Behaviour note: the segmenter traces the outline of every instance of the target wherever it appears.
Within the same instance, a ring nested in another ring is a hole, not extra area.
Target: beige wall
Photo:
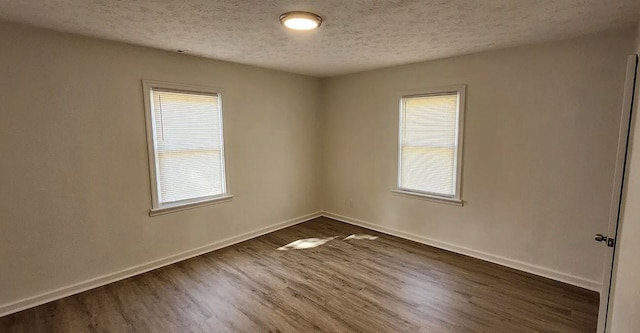
[[[593,241],[593,234],[607,230],[610,199],[612,189],[618,129],[627,54],[633,50],[633,30],[622,30],[603,33],[572,40],[489,52],[349,75],[323,80],[323,208],[332,213],[370,223],[376,226],[472,253],[596,289],[601,280],[604,247]],[[398,103],[396,96],[401,91],[466,83],[467,89],[462,194],[464,208],[391,194],[397,178]]]
[[[4,23],[0,23],[0,32],[0,234],[0,306],[105,274],[111,273],[318,211],[319,136],[318,129],[319,79],[70,35]],[[234,201],[151,218],[147,214],[151,204],[141,79],[147,79],[224,88],[224,115],[228,173]]]
[[[640,111],[639,105],[640,97],[640,85],[636,82],[635,104],[633,113],[632,128],[629,152],[630,150],[627,179],[625,186],[625,194],[618,234],[618,245],[615,268],[612,283],[612,292],[610,304],[611,310],[610,332],[636,332],[640,327],[640,187],[640,123],[637,119]],[[640,23],[637,32],[636,53],[640,55]]]

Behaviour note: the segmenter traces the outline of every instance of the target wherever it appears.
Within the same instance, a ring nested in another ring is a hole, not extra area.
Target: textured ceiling
[[[358,0],[292,1],[288,0],[0,0],[0,19],[102,38],[170,50],[185,49],[190,54],[322,77],[530,43],[561,39],[612,28],[633,25],[640,19],[640,1],[634,0]],[[322,28],[311,32],[294,32],[285,30],[278,21],[279,14],[294,10],[314,11],[325,19]]]

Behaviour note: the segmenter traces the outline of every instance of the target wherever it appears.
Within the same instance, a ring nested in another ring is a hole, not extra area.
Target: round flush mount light
[[[322,18],[320,16],[313,13],[300,11],[294,11],[285,13],[280,16],[280,22],[286,27],[290,29],[297,30],[311,30],[316,29],[320,26],[322,22]]]

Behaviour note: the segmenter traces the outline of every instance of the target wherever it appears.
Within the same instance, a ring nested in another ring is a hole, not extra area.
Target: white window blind
[[[151,110],[153,125],[153,145],[155,160],[156,195],[158,206],[177,202],[190,201],[223,195],[226,191],[220,100],[218,94],[181,91],[150,87]]]
[[[400,146],[399,167],[399,189],[442,197],[459,199],[459,160],[460,98],[460,91],[453,91],[421,95],[405,96],[401,98]]]

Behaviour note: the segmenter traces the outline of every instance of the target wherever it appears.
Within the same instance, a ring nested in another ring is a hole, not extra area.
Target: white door
[[[616,165],[610,211],[609,226],[606,234],[602,234],[596,235],[595,240],[601,242],[606,248],[603,270],[602,288],[600,294],[600,303],[598,323],[598,328],[597,332],[603,333],[608,331],[607,324],[610,319],[609,301],[611,280],[613,272],[613,266],[615,258],[616,243],[616,239],[620,214],[620,207],[624,191],[627,161],[627,152],[634,99],[634,94],[637,72],[638,56],[634,54],[628,57],[620,125]]]

